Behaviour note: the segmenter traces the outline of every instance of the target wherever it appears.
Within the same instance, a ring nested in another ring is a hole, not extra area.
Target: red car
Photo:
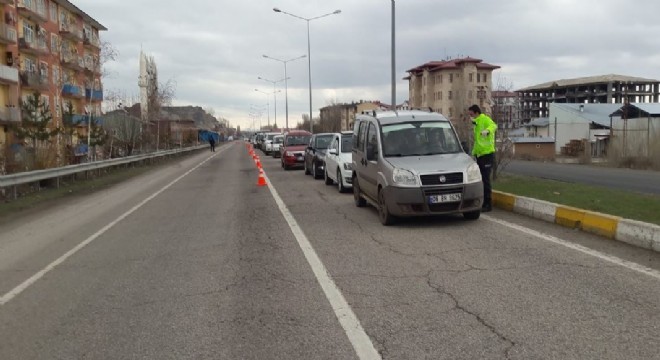
[[[280,148],[281,162],[281,166],[286,170],[293,168],[304,168],[304,154],[306,149],[309,145],[312,133],[302,130],[293,130],[295,131],[290,131],[285,134],[283,143]]]

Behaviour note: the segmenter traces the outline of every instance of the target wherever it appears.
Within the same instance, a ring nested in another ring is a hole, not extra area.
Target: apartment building
[[[491,101],[492,111],[491,116],[498,124],[501,129],[514,129],[519,127],[522,125],[521,118],[522,120],[521,104],[520,97],[518,93],[510,91],[492,91],[492,103]]]
[[[390,109],[389,105],[384,104],[379,101],[367,101],[362,100],[349,103],[337,104],[333,104],[320,109],[320,122],[323,127],[334,128],[333,131],[348,131],[353,130],[353,125],[356,114],[360,114],[364,112],[369,112],[375,110],[381,110]],[[324,126],[329,123],[339,124],[338,129],[337,126]]]
[[[472,104],[479,104],[485,113],[490,113],[490,109],[493,71],[501,67],[485,63],[480,59],[466,57],[441,61],[432,61],[408,70],[408,76],[403,79],[409,80],[409,99],[411,108],[428,108],[441,113],[453,121],[457,121],[466,116],[467,108]]]
[[[52,128],[60,126],[64,112],[70,103],[74,116],[74,123],[83,124],[89,114],[100,115],[103,96],[101,77],[99,32],[107,29],[68,0],[0,0],[0,14],[2,21],[0,28],[0,53],[4,58],[0,66],[0,146],[4,149],[18,140],[12,138],[11,127],[20,125],[20,102],[37,91],[49,107],[52,117]],[[81,137],[85,136],[86,126],[81,126],[77,135]]]
[[[542,117],[549,117],[550,103],[561,103],[622,104],[626,102],[631,103],[658,103],[660,99],[660,80],[613,74],[556,80],[516,90],[520,94],[522,105],[522,120],[528,122],[532,119]]]

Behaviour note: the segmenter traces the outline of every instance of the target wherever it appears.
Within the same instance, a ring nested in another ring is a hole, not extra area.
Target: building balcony
[[[24,37],[20,37],[18,42],[20,51],[26,53],[31,54],[37,56],[41,56],[48,55],[50,52],[46,44],[45,40],[40,40],[29,42]]]
[[[5,44],[16,44],[17,42],[17,34],[16,29],[6,24],[0,24],[0,43]]]
[[[19,80],[19,74],[18,69],[4,65],[0,65],[0,84],[18,84]]]
[[[0,121],[7,123],[7,122],[12,123],[20,123],[21,121],[20,110],[18,107],[12,106],[7,106],[3,108],[0,108]]]
[[[85,98],[90,100],[93,101],[103,101],[103,90],[97,90],[89,88],[85,89]]]
[[[61,62],[62,66],[76,71],[82,71],[85,69],[84,64],[84,60],[76,55],[74,55],[70,53],[62,53],[61,58]]]
[[[42,75],[36,72],[20,71],[19,75],[21,86],[24,88],[45,91],[49,90],[50,84],[47,76]]]
[[[62,95],[62,96],[78,98],[82,98],[84,95],[81,87],[76,85],[70,84],[64,84],[61,91]]]
[[[74,25],[70,24],[61,23],[59,29],[60,36],[64,38],[72,41],[76,43],[83,41],[83,34],[81,29],[75,27]]]
[[[99,49],[100,47],[100,42],[98,38],[98,37],[91,35],[87,34],[83,34],[83,42],[84,46]]]
[[[17,0],[16,5],[17,12],[22,16],[26,18],[39,24],[43,24],[48,21],[48,17],[47,10],[45,6],[37,6],[38,2],[34,0]]]
[[[90,116],[86,114],[73,114],[71,120],[72,118],[72,124],[79,126],[85,126],[89,123]],[[94,121],[94,123],[98,125],[102,125],[103,123],[103,118],[99,116],[91,116],[91,117]]]
[[[20,109],[17,107],[3,107],[5,108],[0,108],[0,122],[3,122],[18,123],[21,121],[20,114]]]

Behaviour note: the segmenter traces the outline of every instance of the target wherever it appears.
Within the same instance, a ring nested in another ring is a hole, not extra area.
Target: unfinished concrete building
[[[549,103],[604,103],[608,104],[617,103],[623,104],[625,99],[630,103],[658,103],[660,99],[660,80],[651,79],[611,74],[607,75],[557,80],[517,90],[520,95],[522,104],[522,122],[528,122],[532,119],[549,116]]]

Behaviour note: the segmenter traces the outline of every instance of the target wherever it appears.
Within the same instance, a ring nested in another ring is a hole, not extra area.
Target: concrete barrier
[[[660,226],[610,215],[552,203],[545,201],[516,195],[498,191],[493,191],[493,205],[496,207],[549,222],[595,234],[607,238],[627,243],[639,247],[660,252]]]

